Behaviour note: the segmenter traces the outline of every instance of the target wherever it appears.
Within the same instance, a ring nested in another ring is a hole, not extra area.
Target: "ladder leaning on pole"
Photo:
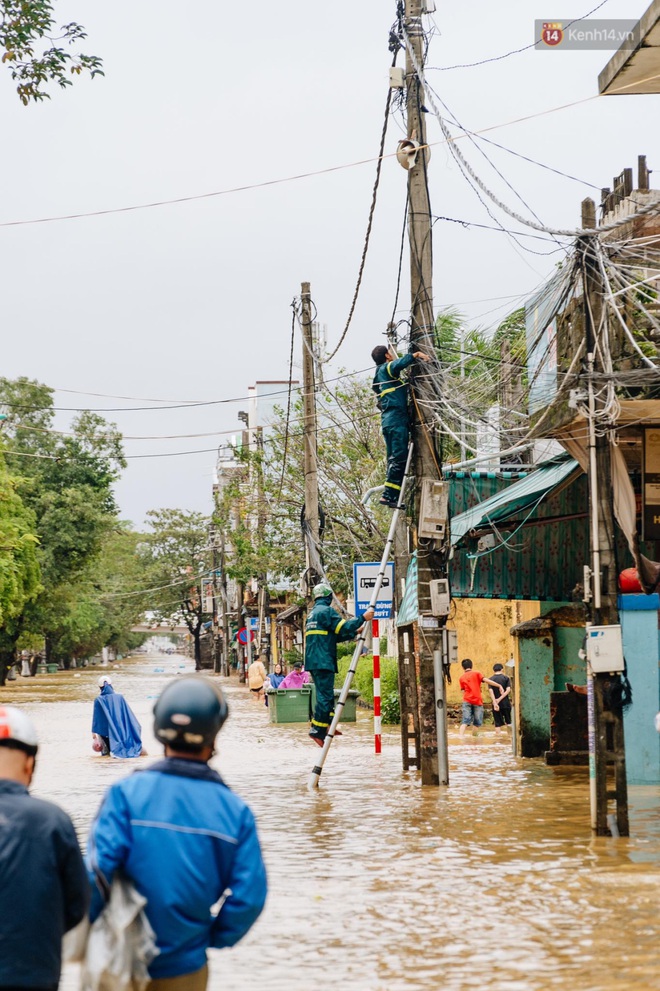
[[[351,662],[335,708],[335,712],[330,726],[327,733],[318,763],[312,770],[309,780],[309,787],[314,788],[318,786],[323,767],[338,724],[340,720],[365,642],[367,625],[365,624],[357,639]],[[404,499],[411,466],[413,450],[413,443],[409,442],[405,471],[396,507],[394,510],[375,585],[372,592],[368,609],[376,606],[382,583],[390,556],[400,512],[404,505]]]

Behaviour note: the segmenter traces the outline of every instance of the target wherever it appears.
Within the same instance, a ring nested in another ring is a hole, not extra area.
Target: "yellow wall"
[[[512,656],[516,657],[517,641],[510,634],[510,627],[540,615],[540,605],[538,601],[467,599],[452,599],[455,609],[447,624],[448,628],[457,630],[459,665],[452,665],[452,682],[448,687],[447,701],[451,704],[463,701],[458,682],[462,671],[460,661],[464,658],[471,657],[475,669],[487,676],[491,674],[494,663],[506,663]]]

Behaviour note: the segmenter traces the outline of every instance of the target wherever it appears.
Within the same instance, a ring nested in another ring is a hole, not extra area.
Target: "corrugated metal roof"
[[[527,476],[451,519],[451,542],[454,547],[470,532],[509,519],[521,510],[533,507],[562,485],[582,471],[577,461],[567,455],[561,455],[543,464]]]

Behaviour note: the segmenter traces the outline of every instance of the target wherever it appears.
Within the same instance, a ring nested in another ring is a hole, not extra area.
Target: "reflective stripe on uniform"
[[[384,487],[390,487],[396,490],[400,490],[401,486],[390,482],[386,482]]]
[[[311,722],[312,726],[316,726],[321,727],[328,728],[330,724],[328,723],[320,722],[315,719],[312,719]]]
[[[398,386],[394,386],[393,387],[386,389],[383,390],[379,393],[381,397],[385,395],[393,392],[397,390]]]
[[[305,636],[312,635],[328,635],[328,631],[320,630],[309,630],[305,632]]]
[[[337,625],[334,631],[335,635],[338,634],[339,631],[346,621],[345,619],[342,619]]]
[[[391,369],[392,362],[389,362],[386,367],[386,370],[389,377],[392,378]]]

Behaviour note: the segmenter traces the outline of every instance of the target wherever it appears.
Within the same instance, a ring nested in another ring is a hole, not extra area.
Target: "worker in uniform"
[[[429,356],[421,352],[410,353],[399,358],[392,349],[379,345],[372,350],[372,358],[377,365],[372,387],[377,397],[377,403],[381,413],[382,429],[387,451],[387,473],[384,492],[379,503],[393,508],[397,505],[402,482],[404,476],[410,432],[410,424],[408,410],[408,387],[406,382],[400,377],[401,373],[417,359],[429,361]]]
[[[314,605],[307,619],[305,637],[305,669],[311,674],[316,690],[316,702],[309,737],[322,747],[334,713],[334,681],[337,670],[337,643],[354,639],[365,622],[373,618],[374,610],[370,608],[357,619],[345,619],[331,606],[333,594],[331,587],[323,582],[313,588]]]

